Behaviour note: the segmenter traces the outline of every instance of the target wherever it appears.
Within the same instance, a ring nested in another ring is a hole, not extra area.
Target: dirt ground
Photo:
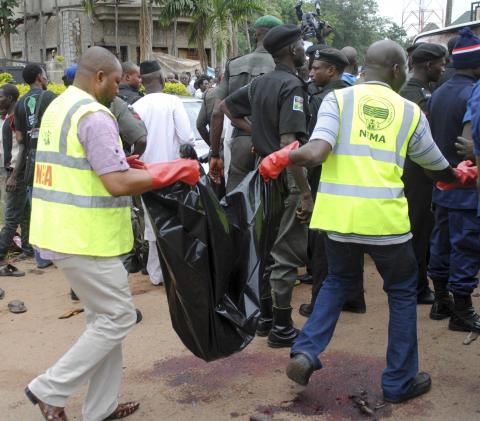
[[[387,305],[378,274],[368,260],[365,271],[366,285],[367,315],[343,314],[330,347],[322,358],[324,369],[314,374],[308,387],[303,388],[289,381],[284,372],[290,355],[287,349],[269,349],[264,338],[256,338],[244,351],[226,359],[207,364],[193,356],[182,344],[171,327],[164,287],[153,287],[146,276],[131,275],[131,286],[136,305],[143,313],[144,319],[124,342],[124,377],[121,400],[140,400],[141,408],[128,420],[189,420],[202,421],[259,419],[264,420],[351,420],[374,419],[411,420],[480,420],[480,339],[468,346],[461,344],[466,334],[447,331],[447,321],[433,321],[428,318],[429,306],[418,306],[421,369],[431,373],[433,384],[432,391],[423,397],[402,405],[387,405],[377,411],[373,417],[363,416],[348,397],[366,390],[370,402],[380,401],[380,377],[384,364],[387,335]],[[59,270],[52,267],[39,272],[31,260],[16,264],[28,274],[21,278],[0,278],[0,286],[7,292],[0,304],[0,421],[41,421],[40,412],[27,401],[23,394],[24,387],[30,380],[53,364],[72,344],[84,329],[83,314],[64,320],[58,320],[59,315],[81,306],[71,302],[68,293],[69,289]],[[309,298],[309,285],[301,285],[295,289],[293,308],[295,323],[301,327],[305,320],[297,311],[300,304]],[[81,404],[85,392],[85,388],[68,402],[67,413],[71,420],[81,420]],[[19,315],[10,314],[6,305],[13,299],[23,299],[29,311]],[[475,297],[476,307],[480,308],[480,299]]]

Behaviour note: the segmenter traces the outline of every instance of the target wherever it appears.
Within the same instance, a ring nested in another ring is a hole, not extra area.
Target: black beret
[[[340,51],[334,48],[326,48],[322,49],[317,49],[314,54],[313,59],[321,61],[326,62],[335,66],[342,69],[349,65],[348,58]]]
[[[270,54],[274,54],[283,48],[287,46],[292,44],[301,39],[302,35],[301,30],[297,25],[289,24],[283,24],[285,25],[280,25],[273,28],[267,33],[264,39],[263,44],[265,48]]]
[[[140,65],[140,75],[142,75],[156,72],[157,71],[161,70],[160,64],[155,60],[149,60],[142,62]]]
[[[310,57],[310,56],[314,57],[313,56],[317,50],[320,50],[328,48],[329,47],[325,44],[314,44],[312,45],[306,49],[306,55]]]
[[[426,43],[422,42],[418,42],[420,43],[416,43],[408,47],[407,46],[406,52],[407,50],[408,55],[410,55],[420,46]]]
[[[447,49],[443,46],[439,44],[428,43],[424,43],[415,50],[412,55],[412,63],[417,64],[424,63],[430,61],[438,60],[447,56]]]

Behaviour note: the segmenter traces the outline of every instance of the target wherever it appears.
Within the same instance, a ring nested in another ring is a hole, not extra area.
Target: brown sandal
[[[32,393],[28,387],[24,389],[27,397],[32,403],[34,405],[38,405],[45,420],[50,421],[68,421],[64,408],[60,407],[56,407],[45,403],[40,400]]]
[[[106,418],[105,417],[104,421],[111,420],[119,419],[127,417],[137,411],[141,403],[137,402],[129,402],[125,403],[119,404],[116,410]]]

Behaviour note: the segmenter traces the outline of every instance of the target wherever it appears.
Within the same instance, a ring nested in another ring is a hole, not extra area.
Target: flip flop
[[[25,272],[19,270],[14,266],[10,264],[7,264],[0,267],[0,276],[5,276],[20,277],[25,276]]]
[[[8,307],[11,313],[18,314],[23,313],[27,311],[27,309],[23,301],[18,300],[14,300],[10,302],[9,301]]]

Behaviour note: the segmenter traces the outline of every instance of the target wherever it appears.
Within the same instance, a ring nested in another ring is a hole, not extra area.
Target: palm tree
[[[209,33],[213,32],[215,41],[215,49],[221,66],[223,66],[226,56],[231,57],[238,54],[238,40],[237,36],[239,23],[256,13],[264,10],[260,2],[253,0],[200,0],[195,3],[196,9],[193,15],[194,21],[191,28],[190,41],[196,40],[203,69],[207,67],[207,62],[204,44],[206,38]]]

